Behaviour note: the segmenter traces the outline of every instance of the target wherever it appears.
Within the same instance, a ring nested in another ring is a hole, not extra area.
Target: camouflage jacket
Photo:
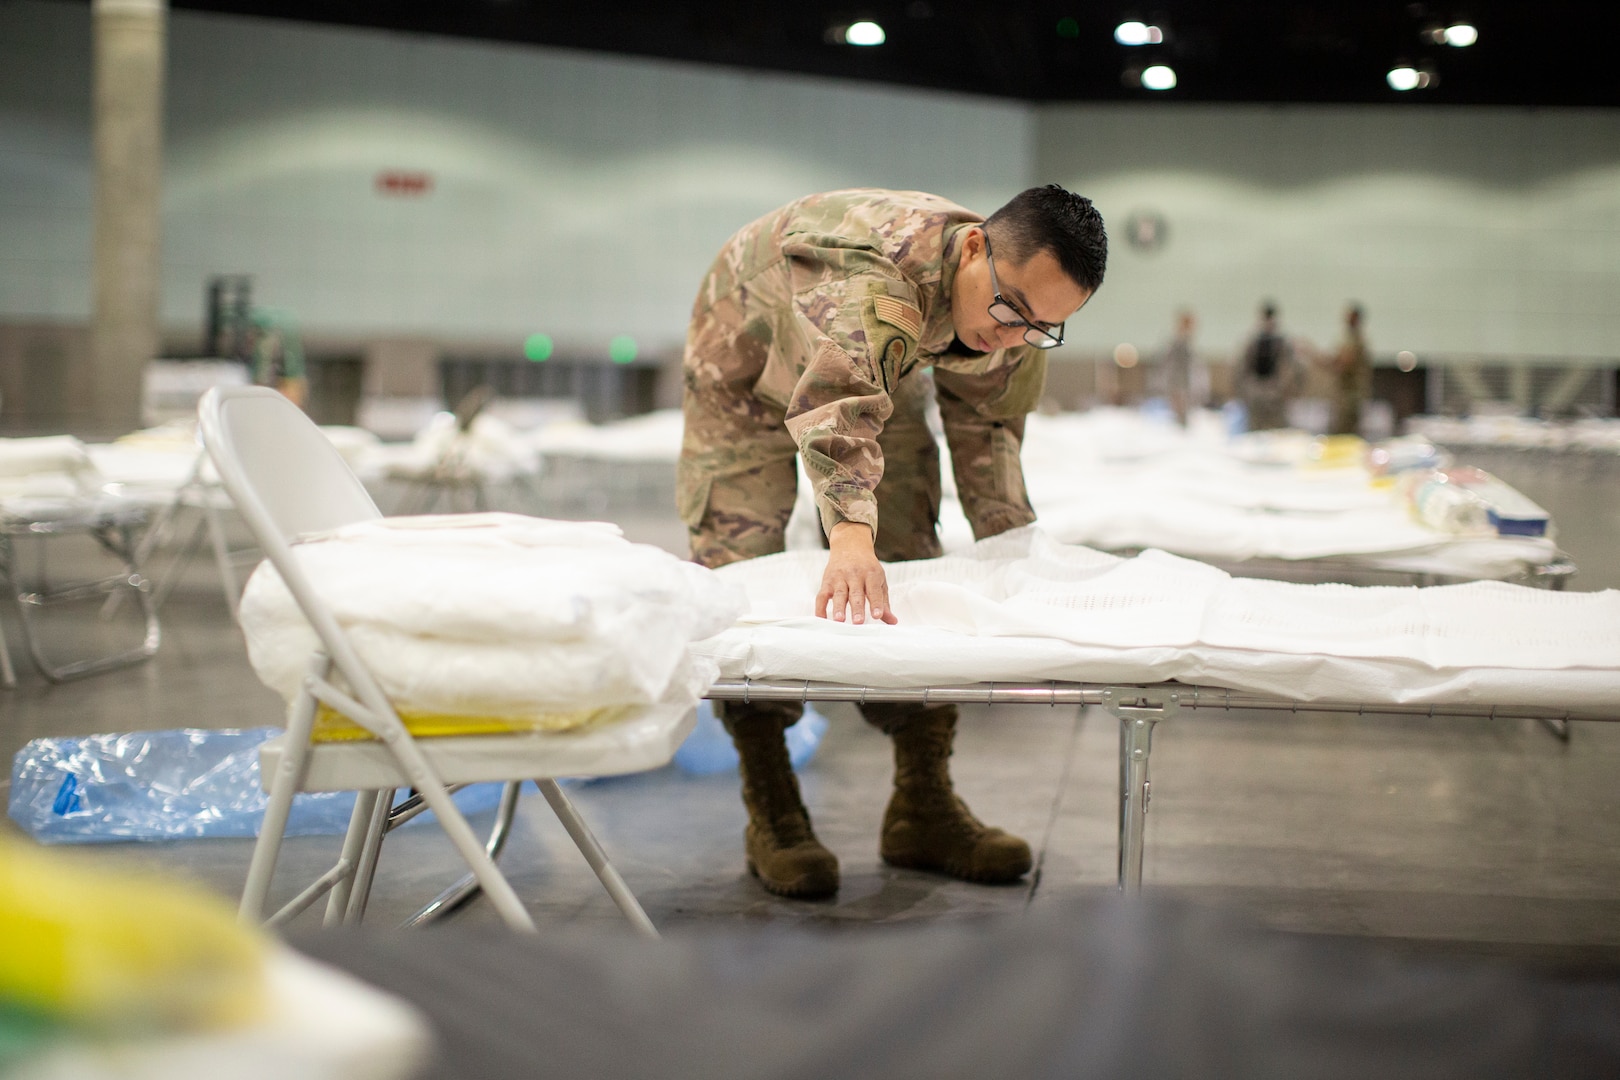
[[[806,465],[826,530],[845,519],[878,525],[874,491],[885,469],[877,438],[894,407],[891,397],[903,381],[930,367],[963,508],[979,537],[1033,521],[1018,457],[1025,419],[1044,388],[1045,354],[1026,346],[983,354],[952,353],[951,289],[965,229],[983,218],[946,200],[922,193],[864,189],[819,194],[800,199],[746,226],[725,245],[705,278],[696,302],[684,360],[686,422],[678,492],[682,517],[693,526],[701,519],[711,481],[798,453]]]

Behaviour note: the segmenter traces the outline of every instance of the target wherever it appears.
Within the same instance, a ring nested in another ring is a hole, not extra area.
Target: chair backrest
[[[206,392],[198,408],[201,438],[238,510],[321,641],[325,653],[339,669],[360,701],[380,716],[393,716],[390,704],[291,553],[291,542],[302,534],[327,530],[383,516],[336,449],[298,407],[274,390],[262,387],[216,387]]]
[[[203,440],[226,488],[251,525],[254,511],[262,512],[284,540],[382,516],[369,494],[325,435],[296,405],[274,390],[262,387],[216,387],[207,392],[198,410]]]

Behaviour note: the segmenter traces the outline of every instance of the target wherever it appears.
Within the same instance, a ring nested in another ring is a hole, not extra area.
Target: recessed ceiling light
[[[1478,30],[1472,25],[1465,22],[1459,22],[1444,28],[1443,36],[1446,43],[1454,47],[1467,47],[1475,44],[1478,38]]]
[[[851,24],[845,29],[844,39],[847,44],[858,46],[873,46],[882,45],[886,40],[886,35],[881,25],[873,21],[863,20]]]
[[[1159,26],[1145,24],[1139,21],[1132,20],[1120,23],[1114,31],[1115,40],[1120,44],[1130,46],[1139,46],[1162,43],[1164,39],[1163,31]]]
[[[1426,64],[1415,67],[1403,61],[1396,64],[1386,75],[1386,80],[1392,89],[1402,92],[1418,89],[1426,89],[1437,85],[1439,81],[1438,74]]]
[[[1177,85],[1177,78],[1173,69],[1166,65],[1159,64],[1150,66],[1143,70],[1140,82],[1145,89],[1160,91],[1172,89]]]

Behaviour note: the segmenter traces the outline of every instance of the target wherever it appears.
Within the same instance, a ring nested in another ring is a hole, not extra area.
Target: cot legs
[[[1172,718],[1179,709],[1179,694],[1158,689],[1110,688],[1104,691],[1104,707],[1121,722],[1120,741],[1120,795],[1118,887],[1125,896],[1134,897],[1141,891],[1145,834],[1145,821],[1150,799],[1149,764],[1153,728],[1158,721]]]

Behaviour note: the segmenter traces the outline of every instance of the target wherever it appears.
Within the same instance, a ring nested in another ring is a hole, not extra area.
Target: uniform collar
[[[947,227],[943,237],[939,294],[930,314],[921,344],[924,352],[941,353],[948,349],[955,337],[951,300],[954,280],[958,268],[966,229],[981,226],[983,222],[961,222]]]

